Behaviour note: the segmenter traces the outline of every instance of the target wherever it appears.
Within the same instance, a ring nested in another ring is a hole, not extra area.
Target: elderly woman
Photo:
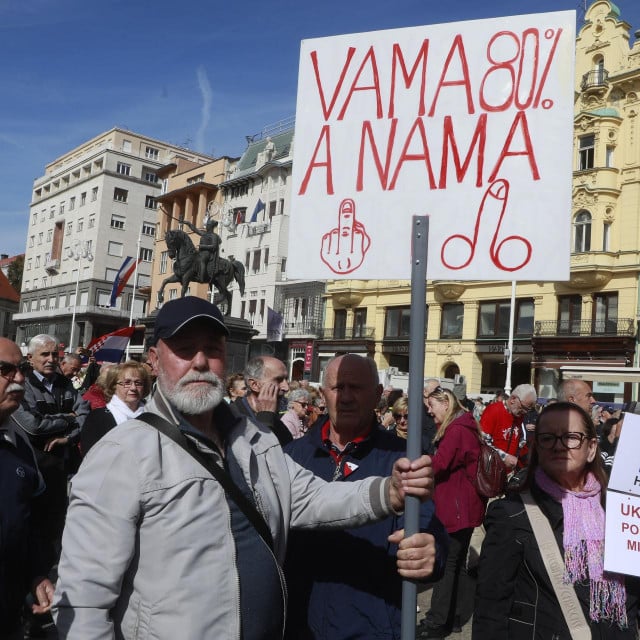
[[[513,493],[490,504],[485,521],[486,535],[480,558],[473,627],[473,640],[504,638],[512,640],[586,637],[619,640],[636,638],[638,579],[604,572],[603,567],[605,516],[603,507],[606,483],[594,425],[590,415],[577,405],[565,401],[546,406],[537,420],[528,474],[520,493]],[[560,569],[559,584],[571,585],[579,603],[575,608],[576,618],[584,619],[585,635],[573,635],[579,626],[574,622],[569,626],[565,618],[568,608],[560,605],[540,551],[543,540],[534,533],[529,516],[523,505],[531,499],[540,508],[542,522],[550,525],[549,537],[556,544],[564,559]]]
[[[294,439],[301,437],[307,431],[307,408],[310,402],[310,393],[300,387],[289,392],[287,400],[287,412],[283,414],[281,420],[291,433]]]
[[[434,440],[436,451],[432,458],[435,482],[434,499],[437,517],[442,523],[450,536],[450,546],[444,575],[433,589],[430,610],[421,624],[422,638],[444,638],[456,627],[460,626],[460,618],[464,610],[464,598],[469,597],[466,576],[466,558],[474,528],[482,523],[487,501],[479,495],[472,481],[476,477],[480,448],[480,428],[472,413],[462,406],[452,391],[437,386],[426,398],[429,413],[433,416],[437,429]]]
[[[107,403],[105,407],[92,410],[88,415],[83,426],[80,437],[80,446],[82,454],[86,455],[91,447],[105,434],[118,424],[138,416],[144,412],[144,398],[149,394],[151,387],[151,379],[144,365],[135,361],[129,361],[110,367],[107,372],[104,383],[104,393]]]

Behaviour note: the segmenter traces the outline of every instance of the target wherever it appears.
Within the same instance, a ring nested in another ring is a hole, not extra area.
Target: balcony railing
[[[608,71],[601,69],[597,69],[588,72],[583,75],[581,85],[581,90],[584,91],[597,88],[606,88],[608,85]]]
[[[351,327],[349,328],[323,328],[320,333],[320,339],[337,340],[370,339],[374,338],[375,332],[375,327]]]
[[[264,223],[255,223],[247,225],[247,236],[259,235],[270,231],[270,225],[269,221]]]
[[[633,319],[629,318],[614,318],[609,320],[603,320],[593,321],[589,320],[575,321],[536,321],[534,328],[534,336],[622,336],[635,336],[635,324]]]
[[[313,321],[287,322],[285,320],[283,327],[284,334],[288,336],[295,335],[317,335],[321,330],[319,322]]]

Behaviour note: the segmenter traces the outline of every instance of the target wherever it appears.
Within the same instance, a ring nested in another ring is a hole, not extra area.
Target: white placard
[[[604,570],[630,575],[640,576],[640,497],[607,490],[607,499]]]
[[[411,217],[417,214],[430,216],[428,271],[429,279],[479,280],[567,280],[569,275],[573,134],[575,11],[559,12],[407,28],[306,40],[301,45],[297,101],[288,274],[297,278],[410,278]]]
[[[604,565],[606,570],[631,575],[640,576],[640,460],[638,456],[640,449],[640,416],[627,413],[624,418],[623,426],[615,453],[615,457],[607,492],[605,546],[605,556]]]

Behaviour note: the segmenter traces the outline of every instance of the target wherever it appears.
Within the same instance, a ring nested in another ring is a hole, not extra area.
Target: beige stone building
[[[222,207],[222,192],[218,185],[227,179],[238,160],[225,156],[213,160],[204,158],[198,161],[181,158],[171,162],[157,170],[157,175],[162,182],[161,193],[156,199],[158,203],[158,222],[155,255],[151,276],[151,296],[150,313],[157,309],[159,302],[158,297],[164,282],[168,281],[162,292],[165,301],[179,297],[182,293],[182,283],[174,278],[173,262],[169,255],[165,239],[166,232],[170,230],[181,230],[187,233],[195,248],[199,246],[200,236],[181,220],[191,223],[199,232],[203,232],[207,220],[212,219],[220,223]],[[207,284],[192,282],[187,285],[187,294],[207,298],[209,294]],[[220,224],[214,229],[220,234]]]
[[[542,396],[553,397],[561,366],[577,365],[626,367],[638,364],[637,321],[639,307],[640,229],[640,39],[630,46],[631,29],[613,3],[603,0],[590,5],[576,39],[573,199],[572,210],[565,212],[572,220],[571,279],[567,282],[516,282],[511,385],[532,381]],[[505,386],[507,368],[505,350],[508,346],[512,282],[427,282],[427,314],[425,376],[451,377],[461,373],[466,379],[468,393],[490,392]],[[328,284],[325,339],[316,344],[321,362],[337,351],[356,351],[374,356],[379,368],[408,371],[410,292],[407,281],[335,281]],[[597,398],[609,401],[630,400],[631,384],[601,381],[593,383]]]

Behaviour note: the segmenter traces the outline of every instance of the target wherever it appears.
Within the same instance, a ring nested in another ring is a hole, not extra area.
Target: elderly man
[[[282,637],[286,602],[280,566],[283,560],[290,528],[340,527],[357,525],[385,517],[402,508],[405,494],[429,497],[433,480],[428,458],[397,460],[391,478],[368,478],[359,483],[326,483],[286,456],[273,433],[259,424],[233,414],[223,400],[227,328],[219,308],[200,298],[186,297],[167,302],[156,316],[153,347],[148,351],[158,377],[156,389],[147,407],[149,414],[116,426],[93,447],[73,480],[54,606],[56,623],[63,638],[70,640],[152,637],[157,639],[266,640]]]
[[[279,417],[279,408],[284,399],[285,394],[289,391],[288,376],[285,364],[279,359],[269,356],[260,356],[249,359],[244,370],[244,376],[247,389],[246,395],[235,400],[231,405],[232,411],[240,416],[245,416],[259,423],[273,431],[283,446],[293,439],[292,434]]]
[[[48,611],[53,594],[53,585],[45,576],[49,568],[39,549],[39,541],[35,536],[31,515],[33,500],[44,488],[32,448],[19,424],[22,413],[19,408],[24,394],[24,375],[20,366],[22,355],[17,345],[6,338],[0,338],[0,485],[2,492],[0,503],[0,636],[6,640],[22,640],[21,615],[25,597],[31,588],[38,603],[34,608],[34,612],[41,613]]]
[[[422,504],[420,519],[420,533],[404,539],[402,518],[395,515],[377,523],[345,531],[324,532],[311,530],[293,532],[285,566],[290,598],[287,637],[293,640],[345,640],[349,638],[395,639],[400,637],[401,577],[416,580],[439,579],[446,555],[447,535],[435,515],[433,502]],[[390,473],[396,460],[402,457],[406,442],[377,425],[374,411],[382,392],[375,363],[370,359],[351,354],[334,358],[326,367],[322,391],[328,411],[307,435],[286,446],[285,451],[297,462],[324,479],[339,485],[348,485],[359,479]]]
[[[596,403],[591,386],[583,380],[575,379],[567,379],[562,381],[559,387],[557,397],[559,401],[571,402],[583,408],[588,414],[593,416],[594,406]]]
[[[32,369],[26,376],[24,398],[21,406],[32,416],[29,420],[21,423],[35,450],[38,464],[44,478],[46,489],[34,503],[34,521],[47,549],[48,560],[52,565],[57,561],[67,505],[67,477],[75,472],[80,461],[77,446],[81,427],[90,410],[90,404],[83,400],[69,378],[59,372],[59,359],[56,337],[40,333],[29,341],[27,356]]]
[[[510,470],[525,465],[527,452],[526,445],[526,432],[523,426],[524,416],[530,411],[534,409],[537,401],[537,392],[531,384],[522,384],[515,387],[506,400],[494,402],[487,406],[480,418],[480,422],[483,432],[491,437],[493,446],[500,452],[506,465]]]

